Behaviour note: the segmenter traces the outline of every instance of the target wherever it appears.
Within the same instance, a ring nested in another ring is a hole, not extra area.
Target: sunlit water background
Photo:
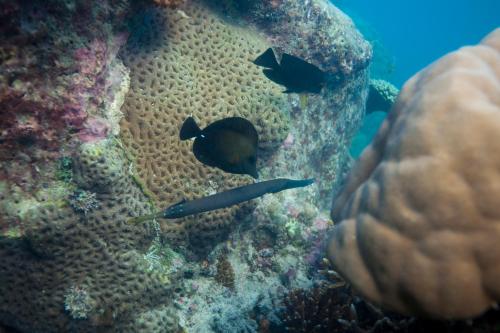
[[[331,1],[351,17],[367,39],[376,39],[380,44],[379,54],[374,55],[378,57],[389,57],[393,62],[392,73],[385,73],[383,68],[374,68],[375,73],[399,87],[416,72],[443,55],[462,46],[476,44],[488,33],[500,25],[500,0],[384,0],[380,1],[358,0],[333,0]]]
[[[334,4],[348,14],[365,37],[373,45],[374,55],[371,68],[371,77],[388,80],[399,88],[414,74],[432,62],[444,55],[463,46],[476,44],[487,34],[500,25],[500,0],[410,0],[404,1],[396,0],[369,1],[365,0],[331,0]],[[357,158],[371,141],[385,117],[385,113],[377,112],[365,117],[363,125],[353,140],[350,150],[352,157]]]

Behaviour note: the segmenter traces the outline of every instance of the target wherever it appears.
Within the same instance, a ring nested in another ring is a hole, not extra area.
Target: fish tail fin
[[[280,67],[276,59],[276,57],[272,49],[273,48],[268,48],[265,52],[256,58],[253,62],[256,65],[268,68],[276,69]]]
[[[129,224],[137,224],[160,217],[162,213],[155,213],[153,214],[144,215],[140,216],[131,218],[126,222]]]
[[[193,117],[188,117],[185,121],[182,126],[180,132],[180,139],[182,140],[186,140],[191,138],[196,137],[201,134],[201,130],[197,124]]]

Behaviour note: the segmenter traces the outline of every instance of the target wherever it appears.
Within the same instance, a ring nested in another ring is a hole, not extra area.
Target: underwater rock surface
[[[244,19],[266,35],[279,54],[285,52],[299,57],[330,73],[329,82],[320,95],[307,95],[307,98],[291,95],[287,97],[292,109],[289,134],[282,147],[269,164],[269,174],[275,177],[281,176],[311,178],[316,178],[316,189],[310,200],[325,209],[329,206],[334,193],[338,188],[349,165],[348,147],[353,136],[361,125],[368,91],[368,68],[372,55],[371,47],[358,31],[348,17],[329,2],[320,0],[295,1],[291,0],[280,0],[276,1],[238,1]]]
[[[304,7],[301,1],[271,2],[257,1],[243,16],[241,1],[155,1],[166,8],[151,3],[120,0],[99,1],[70,0],[66,1],[1,1],[0,11],[0,219],[0,324],[25,332],[177,332],[182,326],[194,332],[261,331],[268,321],[276,328],[282,323],[275,312],[287,288],[310,288],[323,255],[325,230],[331,225],[324,208],[348,163],[347,143],[360,125],[368,89],[367,67],[371,56],[370,48],[346,16],[325,1],[311,1]],[[192,156],[190,142],[180,142],[178,132],[183,121],[191,113],[201,125],[228,116],[242,115],[253,122],[260,136],[259,158],[262,177],[321,178],[319,186],[268,196],[241,206],[159,225],[155,220],[137,226],[126,223],[131,217],[150,213],[180,200],[199,197],[252,181],[250,177],[231,175],[202,165]],[[298,96],[287,96],[252,63],[256,56],[269,47],[299,55],[332,74],[326,90],[302,103]],[[197,256],[184,248],[184,244],[198,249]],[[274,26],[264,24],[268,14]]]
[[[120,144],[113,136],[119,133],[120,108],[129,84],[128,71],[116,57],[118,50],[126,40],[127,32],[123,23],[130,10],[129,1],[2,1],[0,5],[0,117],[0,276],[0,324],[25,332],[45,332],[146,331],[177,330],[177,318],[163,303],[170,293],[170,284],[166,275],[150,271],[144,253],[157,233],[153,223],[133,228],[125,223],[132,215],[150,213],[151,204],[129,170],[130,162]]]
[[[500,29],[496,29],[477,46],[462,48],[445,56],[417,74],[406,83],[395,105],[380,129],[374,141],[364,152],[350,174],[347,184],[333,204],[332,217],[339,223],[333,230],[328,251],[329,258],[337,270],[351,282],[353,286],[369,299],[400,312],[443,318],[465,318],[479,315],[500,300],[500,269],[498,262],[500,255],[500,211],[498,207],[500,192],[500,46]]]

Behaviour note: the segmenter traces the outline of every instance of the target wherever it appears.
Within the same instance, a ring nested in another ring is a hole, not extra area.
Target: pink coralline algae
[[[296,206],[292,204],[288,204],[287,207],[287,212],[290,217],[294,218],[298,218],[301,212]]]
[[[39,148],[47,150],[55,150],[59,148],[62,138],[69,128],[78,128],[82,124],[86,115],[77,112],[75,113],[73,108],[66,109],[62,107],[58,107],[47,97],[44,103],[38,103],[31,101],[23,94],[15,93],[8,89],[3,96],[0,96],[0,116],[2,120],[0,127],[0,141],[4,149],[20,149],[35,145]]]
[[[288,149],[292,147],[294,143],[294,138],[293,134],[289,133],[285,140],[283,142],[282,146],[284,149]]]
[[[74,52],[74,58],[77,63],[79,68],[82,75],[97,75],[102,70],[103,66],[103,60],[107,49],[106,45],[103,41],[95,39],[91,44],[86,47],[77,48]]]
[[[322,231],[327,229],[331,223],[329,219],[324,217],[318,217],[314,219],[313,223],[313,227],[318,231]]]
[[[98,141],[106,138],[109,132],[109,127],[108,123],[104,120],[99,118],[92,117],[87,120],[84,125],[83,129],[78,133],[78,139],[85,143]]]
[[[73,104],[69,104],[64,107],[64,112],[61,116],[61,118],[64,122],[65,125],[70,127],[73,129],[81,129],[88,115],[79,105]]]

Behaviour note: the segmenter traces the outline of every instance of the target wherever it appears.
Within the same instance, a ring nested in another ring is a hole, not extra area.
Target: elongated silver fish
[[[238,187],[222,192],[189,201],[185,200],[171,206],[161,212],[144,216],[133,218],[128,222],[135,223],[156,218],[162,218],[173,219],[232,206],[264,195],[268,193],[274,193],[289,189],[308,186],[314,182],[314,179],[294,180],[283,178],[265,181]]]

